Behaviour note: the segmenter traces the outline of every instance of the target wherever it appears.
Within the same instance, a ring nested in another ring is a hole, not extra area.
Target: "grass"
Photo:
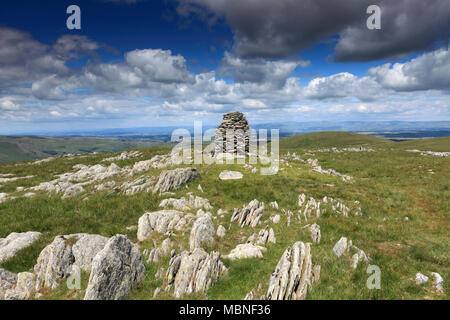
[[[322,240],[320,244],[312,244],[313,263],[321,264],[321,279],[307,295],[307,299],[449,299],[450,253],[450,159],[427,156],[403,151],[412,148],[427,150],[443,147],[448,138],[416,140],[411,148],[412,141],[395,143],[378,138],[333,133],[315,136],[287,138],[281,141],[282,153],[295,151],[304,159],[316,157],[323,168],[331,168],[354,177],[354,183],[345,183],[336,177],[311,172],[310,167],[302,162],[289,160],[290,167],[285,167],[275,175],[265,176],[254,174],[238,165],[196,165],[200,172],[200,179],[175,192],[177,198],[189,192],[208,198],[213,206],[215,226],[222,225],[227,229],[227,234],[210,248],[225,254],[263,226],[255,228],[241,227],[229,221],[233,210],[256,198],[266,204],[263,221],[278,212],[267,205],[275,199],[281,208],[295,212],[297,208],[297,197],[300,192],[319,199],[326,195],[341,199],[348,204],[360,200],[363,216],[346,217],[325,214],[317,219],[309,219],[307,223],[316,222],[321,226]],[[55,235],[82,232],[111,236],[118,233],[127,234],[131,240],[136,242],[136,231],[127,231],[126,226],[135,225],[143,212],[156,210],[162,197],[143,193],[131,196],[101,192],[89,194],[87,202],[84,195],[62,201],[59,196],[41,193],[31,198],[20,198],[0,204],[0,238],[14,232],[34,230],[44,234],[40,241],[21,251],[13,258],[0,266],[14,272],[25,271],[32,268],[42,248],[53,240]],[[258,295],[263,294],[267,288],[269,278],[284,250],[296,241],[311,242],[308,229],[302,228],[307,222],[292,220],[288,228],[286,218],[282,213],[280,224],[268,224],[274,228],[277,244],[269,244],[263,259],[223,260],[230,271],[204,294],[199,293],[184,297],[192,299],[242,299],[250,290],[259,286]],[[52,179],[54,174],[70,171],[76,163],[93,164],[110,155],[91,155],[77,159],[59,159],[38,166],[6,164],[0,166],[0,173],[13,173],[18,176],[35,175],[33,179],[10,182],[3,187],[0,192],[13,192],[17,186],[30,186]],[[366,272],[367,264],[363,263],[354,271],[350,269],[350,257],[336,258],[332,253],[333,246],[341,236],[346,236],[371,257],[370,264],[379,266],[381,273],[381,290],[369,290],[365,285],[369,276]],[[167,268],[169,257],[156,264],[148,265],[145,280],[133,289],[128,299],[152,299],[154,290],[163,282],[153,276],[160,267]],[[439,272],[444,279],[444,294],[434,292],[431,281],[419,287],[412,280],[417,272],[427,273]],[[311,149],[362,145],[377,149],[373,152],[350,152],[342,153],[324,152],[308,154]],[[81,299],[84,293],[71,291],[63,285],[43,296],[47,299]],[[167,149],[140,149],[144,154],[141,158],[117,162],[122,167],[157,154],[167,153]],[[244,180],[218,181],[218,175],[223,170],[237,170],[244,173]],[[177,251],[187,249],[189,233],[176,232],[174,236]],[[160,244],[164,237],[155,234],[151,239],[140,244],[142,249],[153,247],[153,240]],[[229,211],[223,219],[215,215],[220,207]],[[173,299],[170,294],[163,292],[157,299]],[[82,288],[86,289],[88,276],[83,275]],[[148,175],[158,175],[161,170],[151,170]],[[198,184],[202,185],[204,193],[197,191]],[[115,178],[118,184],[125,178]],[[312,146],[311,137],[318,143]]]

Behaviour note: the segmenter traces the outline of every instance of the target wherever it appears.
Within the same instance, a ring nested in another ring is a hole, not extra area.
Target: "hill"
[[[0,136],[0,163],[37,159],[68,154],[74,154],[98,152],[103,153],[118,152],[126,149],[142,147],[149,147],[161,145],[164,143],[158,142],[130,141],[120,141],[112,139],[92,138],[80,138],[78,137],[62,138],[27,136]]]
[[[312,264],[320,266],[320,281],[313,283],[307,292],[306,299],[450,299],[450,234],[450,158],[403,151],[412,148],[427,150],[444,147],[448,139],[432,139],[402,142],[398,143],[368,136],[338,132],[325,132],[282,139],[280,170],[274,175],[264,175],[257,171],[268,164],[175,164],[170,162],[167,148],[143,148],[125,154],[88,154],[81,156],[55,158],[48,162],[5,163],[0,165],[0,240],[15,232],[37,231],[43,234],[39,240],[0,263],[0,267],[15,273],[35,270],[38,259],[44,248],[53,242],[56,236],[83,233],[94,234],[109,238],[121,233],[137,245],[145,266],[145,277],[128,294],[126,299],[176,299],[175,288],[180,281],[170,284],[174,275],[168,272],[170,265],[172,247],[176,255],[191,253],[190,238],[195,229],[193,223],[210,211],[213,230],[204,228],[214,241],[204,245],[207,253],[217,252],[228,271],[212,281],[206,290],[182,295],[186,299],[243,299],[251,290],[257,299],[269,291],[269,282],[285,250],[299,241],[311,244]],[[69,289],[63,275],[55,274],[58,286],[53,290],[42,288],[39,292],[41,299],[83,299],[90,280],[89,269],[81,274],[81,289]],[[276,240],[261,244],[265,249],[260,257],[233,259],[226,258],[234,248],[271,230]],[[178,209],[180,220],[161,219],[161,225],[143,238],[138,235],[139,225],[146,212],[153,213],[165,209]],[[241,225],[239,220],[233,219],[235,208],[247,207],[255,199],[265,204],[263,210],[253,210],[253,219],[259,213],[260,224]],[[369,265],[378,267],[381,273],[380,289],[367,287]],[[179,181],[181,187],[153,193],[160,179],[168,176],[167,171],[173,174],[167,185]],[[343,236],[352,241],[353,246],[339,257],[332,251]],[[174,174],[187,167],[196,167],[198,175],[194,180],[182,179]],[[240,171],[244,176],[238,180],[219,180],[219,174],[225,170]],[[414,280],[418,271],[430,278],[427,283],[418,286]],[[438,290],[431,272],[436,272],[444,278],[443,288]],[[310,227],[318,224],[321,236],[320,241],[314,240]],[[354,152],[341,148],[361,145],[372,147]],[[340,152],[310,151],[339,146]],[[226,236],[216,234],[221,225]],[[371,259],[359,261],[360,254]],[[163,251],[163,242],[172,246]],[[74,245],[72,237],[65,243]],[[354,266],[355,253],[358,261]]]
[[[280,148],[283,149],[310,148],[309,149],[338,147],[357,146],[388,146],[394,143],[386,139],[360,134],[347,132],[335,131],[329,131],[327,132],[319,132],[311,133],[280,139]]]

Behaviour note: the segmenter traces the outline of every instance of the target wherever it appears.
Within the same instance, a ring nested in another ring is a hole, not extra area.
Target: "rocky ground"
[[[0,200],[0,299],[245,299],[448,299],[450,202],[450,161],[439,152],[410,152],[367,145],[330,147],[321,149],[299,148],[281,150],[280,169],[276,175],[260,175],[261,164],[206,165],[178,164],[171,159],[168,149],[142,149],[107,155],[95,154],[0,166],[1,191]],[[377,266],[381,272],[380,289],[367,287],[370,266]]]

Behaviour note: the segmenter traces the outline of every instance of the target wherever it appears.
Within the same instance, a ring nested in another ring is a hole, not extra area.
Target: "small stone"
[[[422,285],[428,281],[429,279],[428,277],[419,272],[419,273],[416,274],[415,281],[417,285]]]

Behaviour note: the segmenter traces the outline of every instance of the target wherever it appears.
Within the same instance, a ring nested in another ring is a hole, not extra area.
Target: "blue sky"
[[[387,1],[346,0],[331,3],[324,0],[259,0],[177,0],[155,1],[138,0],[30,1],[17,0],[0,3],[0,133],[70,130],[102,128],[177,125],[191,124],[195,118],[211,125],[219,121],[223,113],[233,110],[243,111],[251,122],[294,121],[450,120],[450,55],[448,51],[448,24],[450,20],[450,4],[444,0],[430,0],[427,5],[418,0]],[[66,7],[76,3],[81,9],[81,30],[68,30],[66,26]],[[366,28],[367,5],[377,3],[381,9],[381,30],[370,30]]]

